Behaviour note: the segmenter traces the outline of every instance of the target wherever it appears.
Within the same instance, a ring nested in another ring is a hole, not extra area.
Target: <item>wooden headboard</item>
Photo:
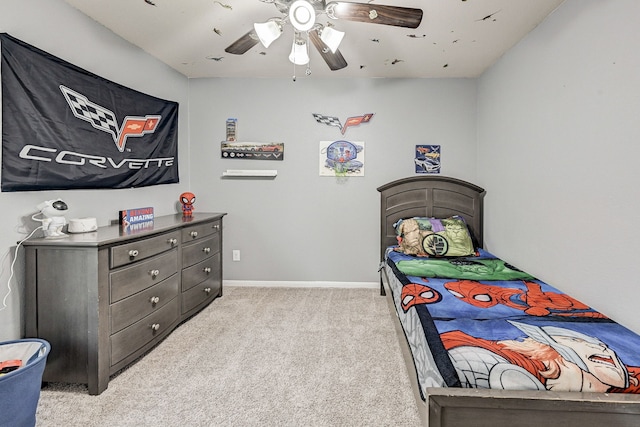
[[[480,248],[484,246],[483,233],[483,200],[486,193],[484,189],[468,182],[454,178],[441,176],[428,175],[410,177],[398,180],[385,184],[377,189],[381,194],[381,260],[384,260],[384,252],[387,247],[396,244],[396,232],[392,225],[400,219],[418,216],[443,218],[453,215],[459,215],[463,217]]]

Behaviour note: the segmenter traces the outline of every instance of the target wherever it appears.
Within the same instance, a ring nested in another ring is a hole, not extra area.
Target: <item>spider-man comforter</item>
[[[412,351],[423,396],[427,387],[499,388],[497,389],[614,392],[640,393],[640,336],[566,294],[482,250],[479,257],[439,259],[416,258],[389,249],[385,267],[397,310]]]

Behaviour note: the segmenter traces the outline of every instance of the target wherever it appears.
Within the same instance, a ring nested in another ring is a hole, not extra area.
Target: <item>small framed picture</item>
[[[414,161],[415,165],[415,173],[424,174],[436,174],[440,173],[441,165],[441,149],[440,145],[416,145]]]

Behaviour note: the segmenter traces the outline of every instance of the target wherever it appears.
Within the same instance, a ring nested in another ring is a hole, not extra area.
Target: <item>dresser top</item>
[[[127,228],[117,225],[112,225],[100,227],[95,232],[81,233],[67,233],[68,237],[54,238],[41,238],[29,239],[24,242],[22,246],[47,246],[94,247],[111,244],[116,242],[121,243],[125,241],[151,236],[165,232],[213,220],[221,219],[227,213],[194,212],[192,217],[185,217],[180,213],[173,215],[158,216],[152,221],[145,223],[135,224]]]

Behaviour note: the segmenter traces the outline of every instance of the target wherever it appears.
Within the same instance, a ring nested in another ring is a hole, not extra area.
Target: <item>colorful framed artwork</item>
[[[436,174],[440,173],[441,167],[441,149],[440,145],[416,145],[414,161],[415,167],[415,173],[424,174]]]

